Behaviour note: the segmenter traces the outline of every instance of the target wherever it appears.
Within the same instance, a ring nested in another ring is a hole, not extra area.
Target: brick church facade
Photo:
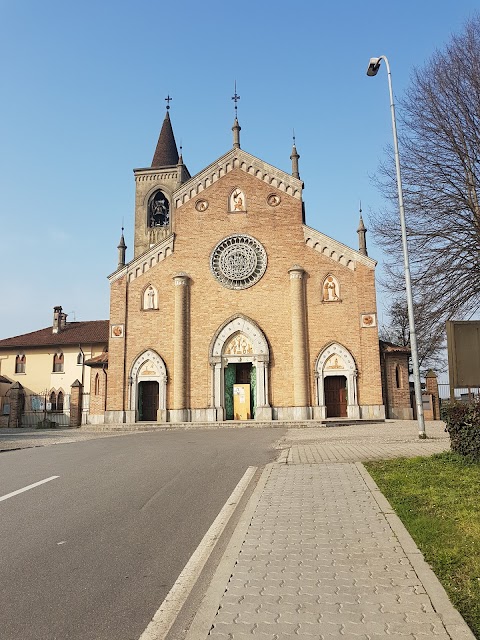
[[[275,168],[240,148],[240,127],[235,117],[232,148],[192,178],[177,150],[168,108],[151,167],[134,170],[136,191],[133,259],[126,264],[123,234],[120,243],[118,269],[109,277],[111,292],[108,354],[92,360],[90,420],[101,422],[212,422],[243,418],[259,421],[322,419],[335,416],[356,419],[382,419],[386,416],[382,396],[375,285],[375,262],[367,254],[363,222],[359,228],[359,250],[353,250],[306,225],[297,150],[293,145],[291,174]]]

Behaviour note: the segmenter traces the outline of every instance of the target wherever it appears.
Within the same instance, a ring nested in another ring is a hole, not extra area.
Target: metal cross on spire
[[[232,97],[232,101],[233,99],[235,103],[235,117],[237,117],[237,103],[240,99],[240,97],[237,93],[236,88],[236,82],[235,80],[234,91],[234,96]]]
[[[174,99],[170,97],[168,93],[167,96],[165,99],[166,102],[167,100],[167,108],[166,106],[167,112],[170,108],[169,102],[173,100]]]

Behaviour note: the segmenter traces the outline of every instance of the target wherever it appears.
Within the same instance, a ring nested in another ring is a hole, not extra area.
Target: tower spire
[[[167,102],[166,113],[157,144],[151,166],[156,168],[177,165],[179,157],[171,123],[169,113],[171,97],[168,94],[165,99]]]
[[[360,203],[359,211],[360,215],[359,226],[357,231],[359,238],[359,252],[364,255],[368,256],[366,241],[366,235],[367,229],[364,224],[362,215],[361,200]]]
[[[295,132],[293,129],[293,142],[292,153],[290,157],[292,161],[292,176],[298,179],[300,179],[299,169],[299,165],[298,161],[300,157],[300,156],[297,151],[295,141],[296,143],[295,136]]]
[[[120,269],[125,266],[125,256],[127,247],[125,243],[124,236],[124,228],[122,223],[121,239],[120,237],[120,239],[118,247],[117,246],[118,252],[118,264],[117,269]]]
[[[240,132],[241,128],[238,121],[237,114],[237,103],[240,99],[240,97],[237,93],[236,86],[236,82],[235,80],[234,91],[234,95],[232,98],[235,104],[235,116],[234,123],[232,128],[233,134],[233,148],[240,148]]]

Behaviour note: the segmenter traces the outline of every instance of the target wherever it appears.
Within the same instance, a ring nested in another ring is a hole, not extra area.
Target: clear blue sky
[[[150,165],[165,111],[165,95],[172,95],[171,115],[175,136],[192,175],[232,148],[233,86],[237,80],[242,148],[289,173],[292,132],[295,128],[306,207],[307,224],[356,249],[359,199],[368,225],[369,212],[383,205],[371,179],[392,136],[385,68],[372,80],[365,73],[370,56],[388,55],[396,96],[402,96],[414,66],[422,66],[479,7],[476,0],[409,0],[382,3],[301,1],[183,2],[142,0],[132,1],[0,0],[0,206],[1,286],[0,339],[49,326],[54,305],[61,304],[71,320],[108,319],[109,290],[106,276],[115,270],[122,218],[126,227],[127,259],[131,259],[134,192],[133,169]],[[369,235],[369,254],[381,262],[382,254]]]

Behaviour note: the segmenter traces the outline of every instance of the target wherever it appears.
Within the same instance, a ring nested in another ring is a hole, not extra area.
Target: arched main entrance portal
[[[222,325],[215,335],[210,346],[209,358],[212,369],[212,405],[216,410],[217,420],[236,418],[234,407],[234,385],[249,385],[249,391],[251,396],[250,409],[250,416],[258,420],[272,420],[272,410],[268,401],[268,374],[270,357],[268,343],[261,329],[251,320],[242,316],[237,316]]]
[[[320,418],[333,417],[347,417],[357,419],[361,416],[358,403],[357,384],[357,370],[355,362],[350,352],[344,347],[336,342],[327,346],[318,356],[315,369],[317,404],[319,408]]]
[[[135,421],[145,421],[166,422],[166,394],[167,374],[165,364],[160,356],[152,350],[147,350],[140,355],[133,363],[129,379],[130,389],[130,410],[135,411]]]

